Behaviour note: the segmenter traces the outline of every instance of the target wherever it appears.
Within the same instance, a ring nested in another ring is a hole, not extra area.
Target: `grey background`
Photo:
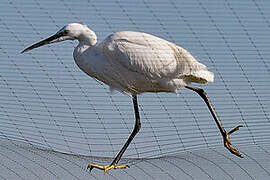
[[[265,0],[251,1],[202,1],[198,0],[178,1],[147,0],[143,1],[65,1],[42,1],[38,0],[20,1],[9,1],[3,0],[0,4],[0,135],[1,142],[0,153],[1,158],[0,169],[0,178],[5,179],[146,179],[218,179],[268,179],[270,175],[269,171],[270,113],[270,79],[269,47],[270,23],[270,1]],[[97,169],[90,174],[85,170],[88,162],[110,163],[111,159],[120,149],[133,128],[134,118],[131,100],[129,96],[116,92],[111,93],[107,86],[88,77],[76,67],[72,55],[73,50],[77,42],[64,42],[43,47],[24,54],[19,54],[25,47],[53,34],[66,24],[72,22],[79,22],[87,25],[96,32],[99,42],[113,32],[127,30],[147,32],[171,41],[190,51],[196,59],[208,66],[209,70],[215,73],[215,82],[207,85],[197,85],[205,89],[212,101],[219,116],[228,131],[241,123],[244,127],[231,136],[232,142],[246,158],[242,159],[235,157],[223,148],[222,140],[215,123],[202,100],[197,94],[188,90],[181,90],[178,94],[158,93],[147,93],[138,96],[142,123],[142,129],[124,155],[123,163],[127,161],[131,169],[112,171],[105,175]]]

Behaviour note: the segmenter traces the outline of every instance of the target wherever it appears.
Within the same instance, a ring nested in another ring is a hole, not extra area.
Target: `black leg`
[[[134,128],[128,139],[124,145],[115,158],[111,164],[112,165],[114,165],[118,163],[124,153],[131,142],[135,136],[139,131],[141,127],[141,125],[138,106],[137,100],[137,96],[136,95],[132,95],[133,104],[134,108],[135,116],[135,123]]]
[[[126,150],[129,145],[132,141],[135,136],[139,131],[141,126],[139,112],[137,100],[137,96],[136,95],[132,95],[133,104],[134,108],[135,116],[135,125],[133,130],[125,144],[124,144],[122,148],[117,155],[110,165],[105,165],[105,166],[94,164],[88,164],[87,168],[91,171],[94,168],[100,169],[105,171],[103,172],[107,172],[109,170],[114,169],[125,168],[129,166],[125,165],[117,165],[117,164]]]
[[[204,90],[196,87],[190,86],[184,86],[187,88],[194,91],[200,95],[206,104],[212,115],[223,137],[224,142],[224,146],[232,153],[240,157],[242,157],[240,153],[234,148],[232,146],[230,142],[229,135],[236,131],[237,130],[241,127],[243,126],[241,125],[240,125],[231,130],[229,133],[227,133],[218,117],[214,109],[212,104],[211,103]]]
[[[218,127],[220,131],[223,136],[226,135],[226,132],[224,128],[215,111],[212,104],[211,103],[204,90],[199,88],[190,86],[186,86],[186,88],[190,89],[196,92],[202,97],[209,109]]]

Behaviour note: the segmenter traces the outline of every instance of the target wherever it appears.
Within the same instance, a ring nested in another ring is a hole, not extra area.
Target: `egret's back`
[[[115,33],[106,38],[99,46],[111,67],[119,77],[113,79],[117,79],[125,91],[134,93],[151,92],[172,92],[183,87],[191,82],[203,83],[212,82],[214,77],[213,73],[207,70],[206,66],[200,63],[188,52],[184,49],[170,42],[149,34],[138,32],[123,31]]]

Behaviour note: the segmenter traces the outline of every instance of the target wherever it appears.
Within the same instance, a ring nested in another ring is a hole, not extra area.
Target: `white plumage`
[[[173,43],[149,34],[138,32],[127,31],[121,32],[117,32],[109,36],[99,44],[97,44],[97,37],[95,33],[86,26],[77,23],[73,23],[65,26],[54,35],[29,47],[22,51],[22,53],[47,44],[68,40],[78,40],[79,44],[75,49],[73,55],[76,63],[86,74],[103,82],[112,88],[132,95],[135,117],[135,125],[133,131],[120,151],[110,165],[102,166],[94,164],[89,164],[88,167],[91,171],[94,167],[106,171],[115,168],[124,168],[128,165],[116,165],[122,156],[132,140],[139,131],[141,126],[137,98],[137,94],[145,92],[174,92],[179,89],[184,87],[192,90],[198,93],[203,99],[207,105],[222,135],[224,142],[224,146],[229,149],[232,153],[240,157],[242,156],[230,143],[229,135],[239,129],[240,125],[227,133],[223,127],[211,103],[206,94],[203,90],[189,85],[191,82],[202,83],[213,82],[214,78],[213,73],[207,70],[206,66],[198,62],[189,52]]]
[[[214,77],[213,73],[207,70],[206,66],[198,62],[189,52],[173,43],[167,41],[152,35],[140,32],[123,31],[125,32],[117,32],[109,36],[102,42],[94,47],[88,48],[85,47],[85,43],[79,43],[78,47],[74,50],[74,58],[78,66],[87,74],[105,83],[114,89],[127,92],[134,94],[138,94],[144,92],[172,92],[183,87],[191,82],[205,83],[213,81]]]

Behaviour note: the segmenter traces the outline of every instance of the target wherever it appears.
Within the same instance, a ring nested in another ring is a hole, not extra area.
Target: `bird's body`
[[[213,73],[208,71],[205,65],[200,63],[186,50],[170,42],[149,34],[138,32],[125,31],[123,32],[117,32],[109,36],[102,42],[98,45],[92,46],[85,43],[80,43],[75,49],[73,55],[76,63],[84,72],[108,85],[113,89],[130,93],[135,94],[146,92],[175,92],[176,90],[184,87],[191,82],[196,82],[201,83],[212,82],[214,77]]]
[[[139,131],[141,126],[137,98],[137,94],[145,92],[174,92],[179,89],[186,88],[194,91],[202,97],[210,111],[220,131],[224,141],[224,146],[232,153],[240,157],[242,156],[230,143],[229,135],[237,130],[242,126],[238,126],[227,133],[223,127],[209,99],[203,89],[198,88],[188,85],[192,82],[201,83],[213,82],[214,78],[213,73],[207,70],[206,66],[198,62],[189,52],[173,43],[149,34],[138,32],[127,31],[121,32],[117,32],[109,36],[99,44],[97,42],[97,37],[95,33],[86,26],[77,23],[73,23],[65,26],[54,35],[29,47],[22,51],[22,53],[47,44],[68,40],[78,40],[79,44],[75,49],[73,55],[76,63],[80,69],[90,76],[103,82],[114,89],[131,94],[134,108],[135,118],[135,126],[130,136],[110,165],[104,166],[93,164],[87,165],[90,170],[96,168],[104,170],[105,172],[111,169],[129,167],[126,165],[116,165],[135,136]]]

